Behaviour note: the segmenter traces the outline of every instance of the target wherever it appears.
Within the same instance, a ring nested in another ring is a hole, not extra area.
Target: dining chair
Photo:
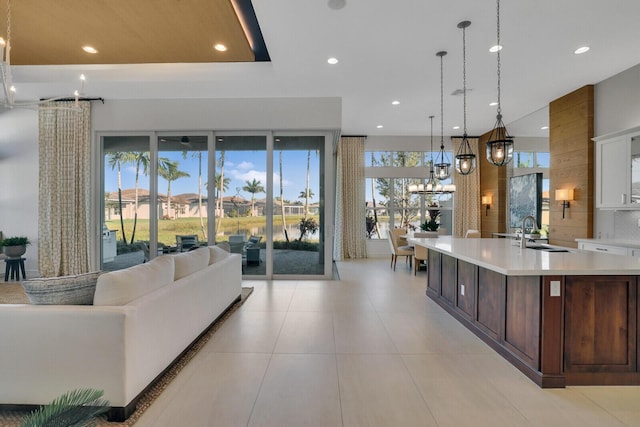
[[[478,230],[472,229],[468,229],[465,234],[465,238],[481,238],[481,232]]]
[[[406,245],[398,246],[397,242],[394,236],[394,233],[390,231],[388,237],[391,253],[391,267],[393,267],[394,271],[396,270],[397,256],[404,256],[409,262],[410,268],[413,264],[414,248],[410,246]]]
[[[426,247],[419,245],[414,245],[414,275],[417,275],[417,272],[422,264],[423,261],[426,264],[428,257],[428,251]]]

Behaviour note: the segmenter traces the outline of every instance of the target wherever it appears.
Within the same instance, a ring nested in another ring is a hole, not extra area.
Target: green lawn
[[[197,234],[200,241],[206,240],[201,230],[199,218],[181,218],[174,220],[158,220],[158,242],[168,245],[176,245],[176,235],[180,235]],[[239,227],[241,234],[255,234],[249,232],[249,230],[262,229],[266,226],[266,217],[262,216],[257,217],[223,218],[220,228],[218,231],[217,242],[226,241],[229,234],[236,234]],[[149,241],[149,219],[138,219],[136,227],[135,240]],[[120,221],[119,219],[113,219],[105,222],[109,230],[117,230],[117,238],[120,243],[122,240],[122,235]],[[133,220],[124,220],[124,226],[128,243],[130,240],[133,227]],[[301,218],[299,215],[285,217],[288,224],[298,224]],[[282,220],[279,215],[274,218],[274,227],[282,227]],[[205,217],[204,221],[205,231],[207,226],[207,220]],[[289,238],[294,239],[299,236],[296,235]],[[319,220],[318,216],[314,216],[317,222]]]

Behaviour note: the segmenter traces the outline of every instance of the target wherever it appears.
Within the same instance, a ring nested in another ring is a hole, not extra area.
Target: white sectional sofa
[[[5,409],[45,404],[65,392],[80,388],[102,389],[111,406],[110,420],[125,420],[134,411],[140,395],[214,322],[241,296],[241,255],[228,253],[217,247],[205,247],[185,253],[161,256],[147,263],[121,270],[102,274],[98,279],[93,306],[79,305],[0,305],[0,403]]]

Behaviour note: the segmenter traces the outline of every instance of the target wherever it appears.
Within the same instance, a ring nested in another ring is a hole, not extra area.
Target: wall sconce
[[[571,207],[569,202],[574,200],[574,189],[555,189],[555,197],[556,201],[562,201],[563,211],[562,218],[565,219],[565,209]]]
[[[488,216],[488,211],[492,202],[492,200],[491,196],[482,196],[481,199],[481,203],[484,207],[485,205],[485,215]]]

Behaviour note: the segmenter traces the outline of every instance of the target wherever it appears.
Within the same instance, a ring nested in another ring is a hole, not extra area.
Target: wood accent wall
[[[549,103],[550,186],[550,215],[549,224],[550,244],[577,248],[576,238],[593,238],[594,199],[595,195],[594,178],[594,144],[592,140],[594,133],[594,85],[588,85]],[[555,189],[573,188],[575,200],[570,202],[570,206],[566,211],[564,220],[562,216],[562,204],[555,200]]]
[[[494,232],[508,232],[508,227],[506,218],[507,206],[507,167],[498,167],[490,163],[486,158],[486,142],[488,142],[490,131],[479,137],[478,150],[480,177],[480,201],[482,196],[491,196],[492,202],[488,211],[484,205],[481,205],[481,234],[483,238],[490,238]]]

